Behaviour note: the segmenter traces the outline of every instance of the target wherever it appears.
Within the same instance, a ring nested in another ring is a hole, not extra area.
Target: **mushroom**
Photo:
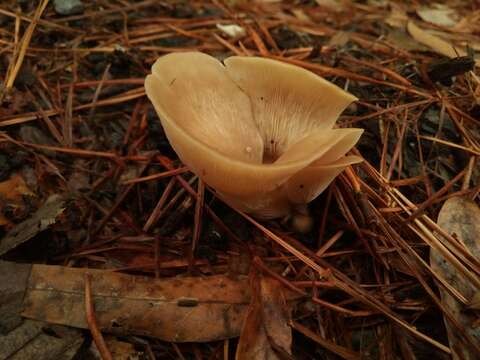
[[[185,52],[165,55],[156,61],[145,81],[146,94],[156,109],[168,139],[181,160],[208,185],[215,190],[217,195],[230,206],[253,215],[261,219],[270,219],[292,215],[318,196],[346,166],[362,161],[359,157],[346,154],[358,140],[364,130],[352,128],[333,128],[338,117],[347,106],[358,99],[333,84],[302,68],[267,58],[232,56],[222,62],[213,57],[199,52]]]

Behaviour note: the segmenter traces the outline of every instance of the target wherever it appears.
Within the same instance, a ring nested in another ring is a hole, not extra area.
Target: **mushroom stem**
[[[314,221],[308,208],[307,204],[301,204],[303,205],[298,205],[294,208],[291,221],[292,228],[296,231],[300,233],[307,233],[311,231],[313,227]]]

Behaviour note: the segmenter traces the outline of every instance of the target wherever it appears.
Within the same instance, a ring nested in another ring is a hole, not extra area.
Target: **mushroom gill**
[[[344,156],[358,140],[362,129],[333,129],[335,122],[342,111],[357,98],[307,70],[274,60],[252,57],[229,57],[223,63],[208,55],[197,52],[167,54],[157,60],[145,82],[146,93],[157,111],[169,141],[181,160],[195,173],[214,189],[223,200],[232,206],[262,218],[273,218],[288,215],[296,206],[308,203],[321,193],[335,177],[347,166],[362,161],[357,156]]]

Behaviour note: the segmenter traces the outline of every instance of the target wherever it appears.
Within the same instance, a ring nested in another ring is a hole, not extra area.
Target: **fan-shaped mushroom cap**
[[[232,56],[224,61],[228,75],[249,95],[253,108],[253,116],[265,144],[265,152],[275,158],[289,150],[289,147],[311,133],[312,130],[327,130],[331,129],[341,112],[357,98],[320,77],[300,67],[265,58]]]
[[[181,160],[195,173],[219,193],[220,197],[231,205],[259,216],[270,218],[290,213],[292,203],[306,203],[318,195],[346,165],[361,161],[356,157],[344,157],[345,153],[355,144],[362,131],[358,129],[331,129],[339,115],[356,98],[329,82],[301,68],[269,59],[232,57],[225,60],[225,66],[213,57],[200,53],[171,53],[157,60],[145,82],[146,92],[160,117],[167,137]]]

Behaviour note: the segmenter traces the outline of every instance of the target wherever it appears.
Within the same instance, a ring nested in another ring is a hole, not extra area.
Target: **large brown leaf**
[[[444,229],[447,233],[457,238],[468,250],[473,256],[480,259],[480,209],[474,202],[465,198],[458,197],[454,197],[446,201],[441,210],[438,219],[438,225]],[[437,251],[432,248],[430,257],[432,269],[440,275],[451,285],[468,300],[473,301],[480,290],[476,288],[464,277]],[[480,328],[475,325],[478,318],[474,311],[468,309],[468,306],[461,303],[442,287],[440,286],[440,290],[442,303],[463,327],[466,333],[475,341],[480,345]],[[479,354],[464,345],[459,334],[451,325],[448,321],[445,321],[449,339],[450,345],[454,359],[462,359],[473,360],[479,358]]]
[[[33,265],[26,294],[24,316],[53,323],[86,328],[84,296],[84,279],[87,272],[92,275],[92,292],[97,321],[101,330],[118,334],[129,334],[144,335],[175,342],[203,342],[238,337],[250,302],[250,289],[247,276],[234,279],[221,275],[205,277],[184,277],[161,279],[123,274],[103,270],[68,268],[57,266]]]

